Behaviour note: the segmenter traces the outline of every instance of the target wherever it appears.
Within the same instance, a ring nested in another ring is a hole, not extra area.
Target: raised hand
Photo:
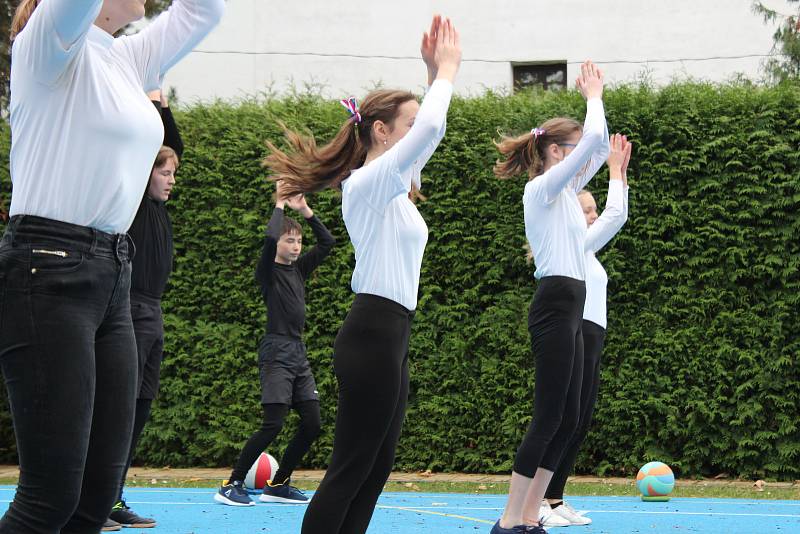
[[[430,30],[423,33],[422,42],[420,51],[424,62],[428,71],[428,85],[430,85],[436,77],[437,73],[437,67],[435,61],[435,51],[437,39],[437,35],[442,22],[441,15],[434,15],[431,24]]]
[[[627,140],[627,136],[623,136],[624,147],[624,151],[625,155],[621,168],[622,178],[624,186],[628,187],[627,174],[627,170],[630,160],[632,149],[633,144]]]
[[[624,138],[621,134],[615,133],[609,137],[609,154],[607,159],[607,163],[609,167],[610,175],[610,179],[622,179],[622,166],[625,160],[625,143]]]
[[[437,32],[434,54],[434,61],[437,71],[437,79],[441,78],[453,81],[460,65],[461,61],[462,53],[459,33],[448,17],[442,21]]]
[[[602,71],[590,61],[586,61],[581,66],[581,73],[576,80],[576,86],[586,100],[593,98],[601,98],[604,84]]]
[[[287,184],[282,180],[277,180],[276,183],[277,193],[276,206],[282,209],[286,206],[298,212],[305,218],[309,218],[313,215],[313,211],[309,207],[303,194],[287,196]]]

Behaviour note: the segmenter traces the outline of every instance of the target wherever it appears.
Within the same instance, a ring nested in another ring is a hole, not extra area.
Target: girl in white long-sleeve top
[[[595,256],[618,232],[626,222],[628,214],[628,197],[627,168],[631,152],[631,145],[623,135],[617,134],[611,136],[608,163],[610,179],[605,209],[598,218],[595,200],[589,191],[583,190],[578,193],[587,228],[585,242],[585,264],[586,299],[583,313],[582,330],[584,350],[583,355],[583,373],[580,398],[580,416],[577,430],[571,439],[545,494],[547,501],[553,512],[573,525],[585,525],[591,523],[591,518],[577,514],[573,508],[563,501],[566,481],[574,466],[579,449],[588,433],[599,388],[600,374],[600,360],[606,332],[606,292],[608,277],[602,265]]]
[[[406,408],[408,392],[408,346],[412,319],[416,308],[420,269],[429,230],[408,194],[420,186],[420,172],[444,135],[446,116],[461,55],[458,34],[450,21],[435,16],[429,33],[424,33],[421,54],[428,69],[429,90],[420,106],[409,92],[381,90],[370,93],[359,108],[353,100],[343,101],[352,115],[331,143],[318,149],[311,139],[289,132],[288,137],[294,151],[288,155],[271,145],[272,154],[265,160],[276,176],[288,183],[287,194],[305,193],[341,183],[343,219],[355,251],[355,266],[351,283],[356,296],[334,344],[334,368],[340,388],[332,458],[325,475],[305,514],[302,530],[304,534],[356,534],[366,532],[378,498],[392,468]]]
[[[545,532],[539,523],[539,506],[545,491],[578,424],[583,356],[581,325],[585,296],[585,248],[586,226],[577,194],[603,164],[608,154],[608,136],[602,100],[603,81],[601,72],[589,61],[582,66],[577,86],[588,102],[584,127],[572,119],[558,118],[549,120],[525,135],[503,139],[496,146],[506,158],[495,165],[495,173],[500,179],[526,173],[530,180],[525,187],[523,198],[525,229],[536,266],[537,289],[530,307],[528,323],[536,366],[536,382],[533,420],[516,454],[508,501],[503,515],[492,529],[492,534],[510,534],[518,532]]]
[[[224,0],[175,0],[169,10],[138,34],[114,39],[115,32],[144,15],[144,0],[22,0],[12,24],[10,125],[12,130],[11,175],[14,186],[7,229],[0,243],[0,362],[7,387],[20,459],[20,480],[13,501],[0,522],[0,533],[87,533],[100,531],[116,498],[131,438],[137,380],[137,358],[129,302],[131,243],[126,234],[139,205],[164,134],[160,118],[144,91],[157,88],[165,72],[185,55],[218,23],[224,10]]]

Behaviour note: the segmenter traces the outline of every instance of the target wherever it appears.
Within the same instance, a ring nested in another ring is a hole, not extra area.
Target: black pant
[[[579,421],[581,384],[583,372],[583,339],[581,329],[585,295],[585,282],[567,277],[551,276],[540,279],[529,312],[529,329],[536,366],[536,380],[533,419],[515,457],[514,471],[531,479],[539,467],[552,471],[556,470]]]
[[[321,426],[319,401],[311,400],[297,403],[294,407],[300,416],[300,422],[296,433],[287,447],[279,464],[279,468],[272,478],[273,482],[280,483],[286,483],[290,478],[294,470],[319,435]],[[230,477],[230,481],[244,481],[248,471],[259,456],[272,442],[281,430],[290,405],[284,404],[263,404],[263,419],[261,428],[249,438],[242,451]]]
[[[129,242],[125,235],[112,235],[89,228],[31,216],[13,216],[0,245],[0,362],[7,387],[20,461],[20,478],[14,500],[0,522],[0,534],[54,533],[98,533],[115,501],[130,442],[136,393],[136,354],[129,299],[130,269]]]
[[[394,464],[395,450],[401,432],[407,402],[409,382],[408,367],[408,345],[413,313],[394,301],[368,294],[358,294],[335,341],[334,352],[334,367],[339,387],[338,409],[332,457],[326,473],[305,514],[302,530],[303,534],[363,534],[367,529],[378,498]]]
[[[593,410],[597,399],[600,382],[600,361],[606,332],[604,328],[591,321],[583,320],[582,325],[582,331],[584,343],[583,373],[580,404],[580,415],[578,427],[570,442],[548,487],[545,497],[549,499],[563,499],[564,490],[568,477],[572,471],[580,448],[587,435],[591,425]]]
[[[131,313],[136,341],[138,360],[138,398],[152,400],[156,398],[160,382],[160,370],[163,357],[164,337],[164,326],[160,300],[137,293],[131,292]]]
[[[137,392],[133,430],[125,468],[119,485],[118,500],[122,500],[123,491],[127,474],[131,464],[141,435],[150,415],[152,402],[158,391],[160,379],[160,369],[163,353],[163,343],[164,333],[160,299],[150,297],[132,292],[131,297],[131,312],[138,356]]]

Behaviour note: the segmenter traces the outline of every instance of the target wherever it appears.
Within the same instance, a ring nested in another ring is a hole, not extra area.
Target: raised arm
[[[224,0],[174,0],[168,11],[161,14],[154,21],[138,34],[120,38],[121,44],[140,74],[145,91],[157,88],[163,75],[173,66],[196,47],[221,20],[225,6]]]
[[[319,266],[330,253],[336,242],[334,237],[317,216],[312,213],[310,217],[304,218],[311,227],[316,239],[316,245],[309,250],[298,259],[296,263],[297,267],[304,279],[308,278],[313,271]]]
[[[535,178],[532,183],[531,191],[537,191],[541,199],[546,203],[550,203],[568,186],[574,187],[582,181],[577,177],[583,174],[592,166],[595,153],[603,150],[603,145],[607,143],[608,136],[606,127],[603,102],[602,103],[603,79],[602,72],[591,63],[587,61],[581,66],[581,74],[576,81],[576,85],[587,101],[587,110],[582,135],[576,146],[563,160],[552,166],[543,174]]]
[[[447,114],[453,89],[453,81],[460,65],[461,57],[460,37],[456,28],[449,19],[442,20],[438,15],[432,22],[431,31],[435,35],[424,34],[421,51],[428,70],[428,78],[433,80],[416,116],[412,128],[391,150],[396,152],[397,164],[401,173],[405,172],[417,162],[423,160],[422,165],[429,159],[445,132]],[[431,41],[435,43],[431,50]]]
[[[87,35],[103,4],[103,0],[42,0],[30,17],[23,31],[15,38],[12,51],[14,60],[23,62],[39,82],[49,84],[55,82],[82,48]]]
[[[627,219],[627,185],[623,179],[623,163],[629,158],[631,146],[623,136],[615,134],[611,139],[609,156],[608,160],[610,177],[608,194],[605,208],[601,214],[587,230],[585,245],[585,251],[597,252],[609,242],[623,226]]]
[[[317,241],[316,245],[309,250],[298,259],[295,264],[304,279],[308,277],[321,263],[329,254],[335,243],[335,239],[321,221],[316,217],[311,209],[306,202],[305,195],[296,195],[296,196],[285,198],[285,204],[292,209],[298,212],[310,225]],[[277,181],[279,199],[282,196],[283,186],[283,181]]]
[[[591,154],[589,161],[576,175],[572,185],[575,191],[578,192],[587,185],[604,164],[609,154],[609,135],[606,121],[603,112],[602,117],[602,139]],[[584,125],[584,131],[590,128],[596,129],[598,125],[592,124],[587,124],[589,118],[587,112],[587,120]],[[602,107],[602,100],[600,104]]]
[[[277,248],[277,244],[280,237],[283,224],[284,212],[283,207],[284,203],[279,197],[277,202],[266,228],[265,237],[260,258],[256,267],[255,278],[260,285],[263,292],[271,280],[272,274]]]
[[[184,146],[180,132],[172,114],[167,97],[160,91],[161,112],[162,120],[165,130],[164,145],[172,147],[180,159],[182,157]]]

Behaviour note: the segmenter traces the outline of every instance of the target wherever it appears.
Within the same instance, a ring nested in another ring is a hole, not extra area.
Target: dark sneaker
[[[219,503],[231,506],[252,506],[255,504],[250,498],[244,486],[242,481],[235,481],[231,483],[223,484],[214,496],[214,500]]]
[[[109,518],[105,522],[101,530],[102,532],[111,531],[119,531],[123,528],[119,523]]]
[[[273,484],[269,480],[264,488],[263,492],[259,499],[261,502],[274,503],[288,503],[305,504],[309,502],[309,499],[303,492],[287,483],[283,484]]]
[[[510,528],[504,528],[500,526],[499,519],[493,527],[490,532],[490,534],[525,534],[531,532],[535,534],[539,534],[539,532],[547,532],[542,529],[542,531],[528,530],[534,528],[542,528],[523,525],[517,525]]]
[[[146,518],[139,516],[129,508],[124,500],[116,502],[109,516],[110,519],[118,523],[124,527],[137,528],[152,528],[156,526],[156,521],[151,518]]]
[[[530,526],[525,526],[525,532],[529,534],[547,534],[547,530],[540,524],[535,526],[529,525]]]

